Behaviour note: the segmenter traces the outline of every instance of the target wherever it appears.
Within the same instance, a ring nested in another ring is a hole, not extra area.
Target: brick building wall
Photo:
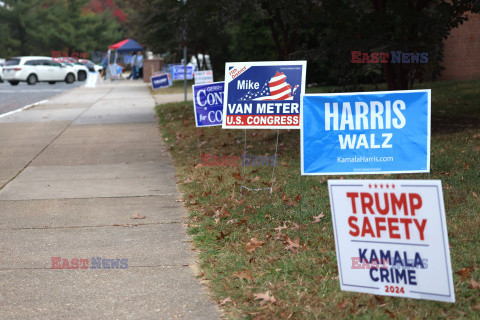
[[[476,14],[469,14],[469,20],[459,27],[453,30],[448,38],[445,42],[444,60],[443,65],[445,69],[442,73],[441,79],[446,80],[455,80],[480,79],[480,15]]]

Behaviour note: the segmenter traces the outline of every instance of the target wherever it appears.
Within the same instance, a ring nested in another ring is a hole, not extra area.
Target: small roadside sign
[[[428,89],[399,91],[316,94],[307,94],[303,96],[301,111],[301,167],[303,175],[375,174],[394,173],[417,173],[430,171],[430,123],[431,91]]]
[[[275,61],[273,62],[246,62],[226,63],[225,76],[225,93],[222,129],[300,129],[300,97],[305,91],[306,61]]]
[[[213,83],[213,71],[211,70],[206,70],[202,71],[195,71],[194,75],[195,83],[196,85],[200,84],[204,84]]]
[[[171,77],[170,74],[166,73],[156,73],[150,78],[152,87],[153,91],[154,90],[161,88],[166,88],[172,85]]]
[[[451,302],[455,301],[449,246],[441,181],[437,180],[329,180],[328,182],[341,290],[390,296]]]
[[[224,97],[224,82],[215,82],[215,83],[195,85],[192,86],[194,99],[193,98],[196,126],[198,127],[217,126],[222,124],[223,99]]]

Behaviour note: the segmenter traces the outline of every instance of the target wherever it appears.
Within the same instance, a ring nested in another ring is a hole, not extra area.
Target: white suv
[[[79,81],[84,81],[86,80],[89,69],[85,66],[83,64],[79,63],[77,59],[68,57],[60,57],[56,58],[53,58],[52,62],[57,62],[67,65],[65,66],[71,67],[75,70],[76,78]]]
[[[40,81],[44,81],[53,84],[57,82],[62,82],[64,81],[69,84],[73,83],[76,79],[75,72],[72,67],[67,67],[59,63],[53,62],[51,57],[33,57],[17,57],[8,59],[3,69],[3,79],[7,81],[12,85],[18,85],[19,81],[24,81],[31,85],[33,85]]]

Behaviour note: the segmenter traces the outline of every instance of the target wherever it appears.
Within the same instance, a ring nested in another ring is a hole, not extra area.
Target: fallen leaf
[[[294,202],[298,204],[299,203],[301,199],[301,195],[299,194],[295,197]]]
[[[249,270],[244,270],[246,271],[236,272],[231,275],[239,279],[246,279],[247,281],[251,281],[253,279]]]
[[[223,239],[231,233],[226,233],[228,234],[223,233],[223,231],[221,231],[220,236],[216,236],[217,240],[219,240]]]
[[[313,222],[317,223],[320,222],[323,217],[324,217],[326,216],[322,213],[321,213],[317,216],[315,216],[313,217],[315,221]]]
[[[480,289],[480,283],[475,281],[473,277],[471,278],[469,283],[472,289]]]
[[[455,273],[461,276],[461,279],[464,280],[469,276],[471,271],[473,270],[473,267],[469,266],[461,269],[456,272]]]
[[[298,235],[297,238],[294,240],[288,237],[287,238],[286,240],[288,244],[285,248],[287,250],[289,250],[295,253],[298,253],[300,248],[300,238]]]
[[[265,242],[259,240],[255,237],[253,238],[251,238],[246,244],[247,252],[251,253],[254,252],[256,248],[262,246]]]
[[[254,295],[254,300],[263,300],[260,302],[260,306],[262,306],[266,304],[268,302],[273,304],[277,301],[276,300],[273,295],[270,295],[270,291],[266,291],[265,293],[258,293]]]
[[[254,182],[260,180],[260,178],[261,177],[257,176],[253,179],[252,178],[252,182]]]
[[[282,160],[281,165],[288,168],[289,166],[287,162],[283,161]]]
[[[470,165],[466,162],[464,162],[464,165],[465,169],[469,169]]]
[[[220,301],[220,305],[225,305],[227,303],[232,301],[233,300],[229,297],[225,298],[225,299]]]
[[[131,215],[130,219],[145,219],[145,216],[141,216],[140,214],[137,214],[132,216]]]
[[[283,226],[279,226],[279,227],[273,229],[276,230],[277,232],[281,232],[283,230],[288,229],[288,227],[285,222],[284,222]]]
[[[243,181],[242,176],[238,173],[234,172],[233,174],[232,172],[232,175],[235,179],[239,181]]]
[[[472,191],[473,196],[478,199],[479,197],[476,193]]]
[[[189,178],[188,177],[185,181],[184,179],[184,183],[189,183],[193,182],[193,180]]]
[[[341,304],[340,302],[337,306],[337,308],[345,308],[347,306],[348,302],[343,298]]]
[[[200,163],[198,164],[193,168],[197,169],[203,166],[203,165],[204,164]]]
[[[390,318],[397,318],[397,314],[392,312],[393,311],[391,311],[387,309],[385,309],[385,313],[386,313],[388,314]]]
[[[290,228],[290,230],[298,230],[299,229],[299,225],[295,223],[292,222],[293,227]]]
[[[471,308],[478,310],[479,312],[480,310],[480,302],[474,307]]]

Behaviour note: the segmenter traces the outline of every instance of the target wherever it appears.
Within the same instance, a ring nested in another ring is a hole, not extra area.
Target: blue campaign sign
[[[171,81],[169,75],[170,74],[164,73],[162,74],[158,74],[151,77],[151,81],[152,87],[154,90],[161,88],[165,88],[171,86]]]
[[[173,65],[170,70],[171,75],[173,80],[184,80],[184,66],[182,65]],[[190,65],[187,65],[187,80],[189,80],[193,79],[194,70],[194,66]]]
[[[222,117],[224,94],[224,82],[216,82],[207,84],[193,85],[194,107],[195,118],[197,127],[217,126],[222,124]]]
[[[301,169],[303,175],[367,174],[430,172],[430,128],[431,90],[423,90],[374,92],[304,95],[302,100],[301,131]]]
[[[222,128],[227,129],[300,129],[300,98],[305,90],[306,61],[277,61],[275,62],[249,62],[227,63],[225,73],[225,93]]]

